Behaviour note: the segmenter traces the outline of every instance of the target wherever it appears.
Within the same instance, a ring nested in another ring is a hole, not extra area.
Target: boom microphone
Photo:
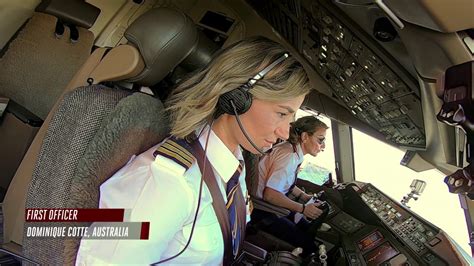
[[[253,147],[256,150],[262,155],[264,155],[269,151],[264,151],[261,149],[255,144],[247,133],[241,122],[233,100],[230,100],[230,102],[233,108],[235,115],[236,119],[241,130],[248,141]]]

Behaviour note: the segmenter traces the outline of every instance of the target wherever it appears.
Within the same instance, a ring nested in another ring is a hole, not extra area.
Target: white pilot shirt
[[[94,240],[82,239],[76,261],[76,265],[117,264],[151,264],[175,255],[183,249],[189,237],[197,205],[201,175],[199,167],[195,160],[188,171],[177,163],[169,159],[159,155],[155,159],[152,154],[160,145],[156,145],[147,151],[134,158],[114,175],[101,185],[99,208],[120,208],[131,209],[131,221],[141,222],[150,221],[149,240]],[[166,263],[171,264],[221,265],[223,261],[224,248],[222,232],[216,215],[212,206],[212,195],[204,182],[202,192],[201,203],[192,239],[189,246],[180,256]],[[227,181],[231,178],[238,166],[238,159],[242,160],[242,154],[240,146],[234,155],[211,130],[207,151],[207,156],[213,168],[219,186],[225,202],[227,202],[225,186]],[[239,178],[242,192],[246,196],[245,168]],[[209,131],[208,127],[201,135],[199,140],[203,148]],[[247,205],[247,223],[250,218]]]
[[[296,144],[296,153],[292,144],[288,142],[284,142],[274,147],[272,151],[261,159],[259,163],[259,184],[256,196],[262,199],[265,187],[269,187],[273,189],[281,192],[284,194],[288,193],[289,189],[295,182],[295,174],[298,167],[304,160],[304,155],[300,144]]]

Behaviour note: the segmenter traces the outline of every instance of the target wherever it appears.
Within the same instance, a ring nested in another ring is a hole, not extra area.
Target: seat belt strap
[[[213,200],[212,205],[218,219],[222,234],[224,243],[224,252],[223,265],[232,265],[234,261],[231,230],[230,225],[229,216],[225,201],[217,182],[216,177],[212,169],[212,166],[207,157],[204,156],[204,151],[198,140],[195,140],[190,143],[185,140],[170,137],[154,152],[154,156],[160,155],[170,159],[181,165],[186,169],[189,169],[195,159],[196,160],[202,174],[202,177],[211,194]],[[236,211],[238,219],[238,225],[240,228],[241,236],[245,236],[246,220],[246,208],[245,201],[240,184],[234,196],[234,201],[237,207]],[[243,243],[244,237],[241,237],[239,247],[243,247]],[[204,173],[204,161],[207,165]]]
[[[205,172],[203,172],[204,165],[204,161],[202,159],[204,155],[204,152],[198,140],[191,142],[191,146],[196,154],[195,158],[196,158],[203,177],[206,184],[211,194],[213,200],[212,204],[220,225],[224,241],[224,256],[223,265],[231,265],[233,261],[232,242],[229,218],[225,203],[221,192],[219,188],[211,164],[205,156],[206,166]]]

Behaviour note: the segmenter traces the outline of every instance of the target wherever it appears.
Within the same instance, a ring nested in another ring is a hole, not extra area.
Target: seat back
[[[0,58],[0,94],[13,100],[42,119],[45,119],[47,115],[64,90],[65,86],[84,63],[90,55],[93,45],[94,37],[93,33],[84,27],[91,26],[98,16],[97,9],[86,2],[76,1],[76,10],[61,10],[58,6],[54,12],[50,12],[50,6],[54,3],[62,1],[43,1],[42,6],[25,24],[18,34],[4,49],[4,54]],[[63,20],[67,20],[71,27],[66,27],[62,36],[55,35],[56,23]],[[76,30],[79,37],[73,44],[69,38],[72,27]],[[87,21],[73,19],[86,14],[90,14]],[[90,8],[84,12],[76,13],[83,6]],[[79,25],[76,29],[74,25]]]
[[[101,85],[93,85],[77,89],[67,94],[59,107],[52,120],[43,144],[28,193],[26,208],[98,208],[99,185],[128,161],[130,155],[141,153],[162,139],[167,133],[167,124],[163,111],[163,106],[160,101],[148,95],[137,93],[131,95],[126,91],[108,88]],[[23,236],[23,255],[44,265],[73,265],[80,239],[46,239],[30,238]],[[53,225],[50,223],[30,223],[26,222],[24,231],[28,226]],[[71,224],[65,223],[54,223],[54,226],[66,226]]]
[[[67,94],[53,116],[42,145],[27,194],[26,208],[98,208],[99,185],[126,163],[130,156],[144,151],[160,141],[168,131],[167,127],[168,123],[163,113],[163,107],[160,101],[151,96],[140,93],[131,94],[127,91],[109,88],[101,85],[89,85],[75,90]],[[137,84],[153,82],[153,77],[159,76],[163,77],[187,55],[195,46],[193,42],[197,41],[192,31],[198,31],[192,21],[181,13],[170,9],[155,9],[142,16],[154,16],[154,20],[142,20],[138,18],[132,25],[151,34],[157,30],[161,35],[148,41],[137,38],[133,31],[126,33],[126,36],[134,36],[132,46],[139,50],[143,60],[143,71],[137,75],[144,78],[136,80]],[[42,264],[74,264],[80,239],[39,239],[23,237],[23,252],[25,256]],[[155,43],[159,36],[168,52],[161,55],[167,59],[168,67],[159,66],[160,71],[156,71],[152,68],[159,60],[158,56],[150,54],[143,56],[143,51],[163,51]],[[130,77],[105,74],[100,64],[91,74],[89,82],[95,83],[104,78],[118,80]],[[121,53],[110,51],[104,59],[109,57],[122,59]],[[24,231],[31,224],[25,222]],[[153,57],[154,61],[147,61],[147,57]],[[174,46],[179,52],[170,50]],[[140,22],[141,28],[135,24]],[[61,226],[56,222],[54,226]]]
[[[0,53],[0,96],[10,99],[5,115],[5,119],[0,119],[0,148],[1,152],[0,161],[0,194],[3,201],[4,192],[9,186],[23,158],[46,116],[62,93],[65,86],[90,55],[94,37],[88,29],[93,24],[101,10],[83,1],[74,1],[74,8],[69,10],[71,1],[56,1],[43,1],[29,20],[20,29]],[[55,36],[55,29],[58,21],[67,21],[70,26],[66,28],[62,37]],[[77,32],[78,38],[73,44],[68,37],[73,26]],[[63,3],[59,7],[53,3]],[[9,239],[8,232],[6,238]]]
[[[65,93],[70,91],[77,87],[87,85],[86,81],[92,71],[100,62],[106,50],[105,48],[99,48],[92,54],[66,87],[59,101],[53,107],[41,126],[38,131],[26,152],[13,177],[9,186],[2,205],[4,216],[3,224],[4,236],[4,243],[13,242],[21,245],[23,236],[24,209],[26,198],[26,194],[43,140],[52,117]]]
[[[256,195],[258,187],[259,179],[259,156],[256,155],[244,150],[243,155],[246,168],[246,181],[248,192],[252,197]]]
[[[247,151],[243,151],[243,155],[246,167],[246,181],[248,192],[252,199],[253,203],[255,209],[259,209],[265,211],[274,213],[280,217],[289,215],[290,211],[284,208],[277,206],[265,201],[257,196],[257,192],[259,185],[260,180],[259,175],[259,165],[260,157]]]

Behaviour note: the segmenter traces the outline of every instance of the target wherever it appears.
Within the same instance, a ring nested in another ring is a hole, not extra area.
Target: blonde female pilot
[[[204,152],[207,161],[206,167],[212,170],[222,198],[228,209],[236,202],[231,196],[243,198],[247,193],[245,182],[245,170],[242,164],[242,148],[257,153],[272,146],[279,138],[286,140],[289,136],[289,124],[310,89],[307,76],[301,64],[288,54],[280,44],[263,37],[254,37],[237,42],[221,51],[205,68],[181,84],[170,98],[167,104],[171,122],[171,137],[136,157],[101,185],[100,208],[131,208],[131,221],[150,221],[149,240],[82,240],[76,264],[130,263],[135,264],[152,264],[157,262],[175,264],[219,265],[229,263],[224,258],[227,248],[213,204],[213,198],[207,183],[202,184],[202,171],[198,162],[201,158],[196,151]],[[239,241],[232,230],[231,260],[240,252]],[[232,187],[228,193],[231,180],[237,180]],[[236,208],[245,208],[245,201]],[[241,240],[245,232],[239,232]]]

